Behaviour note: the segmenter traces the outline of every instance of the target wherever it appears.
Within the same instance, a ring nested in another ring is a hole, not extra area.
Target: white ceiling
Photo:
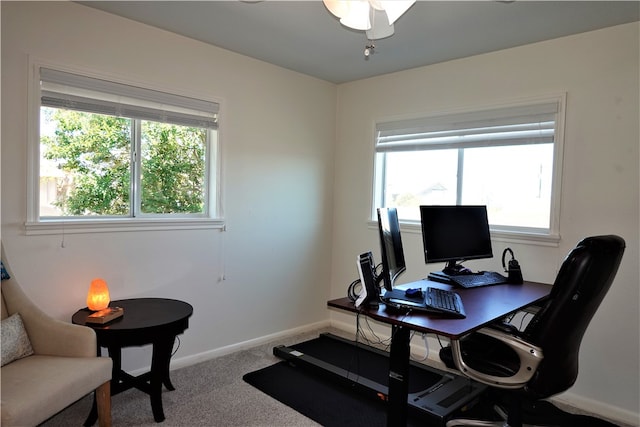
[[[84,1],[79,3],[198,40],[331,82],[340,83],[498,50],[640,20],[640,1],[419,1],[395,23],[395,34],[389,38],[375,41],[375,53],[365,60],[363,51],[368,42],[364,33],[345,28],[325,8],[321,1],[261,1]]]

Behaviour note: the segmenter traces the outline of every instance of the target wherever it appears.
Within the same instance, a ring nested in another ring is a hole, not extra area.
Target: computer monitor
[[[432,205],[428,206],[420,206],[421,221],[425,262],[429,263],[446,262],[445,268],[441,271],[446,275],[455,275],[465,271],[462,262],[466,260],[489,258],[493,257],[487,212],[486,206],[476,206],[464,205],[448,206]]]
[[[381,275],[385,290],[392,290],[394,285],[395,279],[406,270],[406,267],[400,231],[400,227],[396,208],[378,208],[377,212],[382,260],[382,271]]]

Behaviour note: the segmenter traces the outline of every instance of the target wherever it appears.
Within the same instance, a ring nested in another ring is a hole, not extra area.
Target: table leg
[[[117,393],[119,389],[121,382],[122,351],[121,347],[112,346],[108,346],[108,354],[112,361],[112,395]]]
[[[390,350],[389,383],[389,395],[388,393],[389,404],[387,418],[387,426],[391,427],[396,426],[406,426],[407,420],[408,384],[408,378],[410,362],[410,329],[399,326],[392,326],[392,338]]]
[[[165,384],[169,390],[175,390],[169,379],[169,371],[171,354],[175,337],[169,337],[157,340],[153,344],[153,350],[150,377],[150,400],[155,421],[160,422],[165,419],[162,402],[162,385]]]

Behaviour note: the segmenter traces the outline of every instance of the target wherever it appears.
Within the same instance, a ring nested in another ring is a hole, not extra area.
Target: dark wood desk
[[[123,307],[124,311],[123,316],[103,325],[86,323],[87,316],[92,312],[86,308],[78,311],[72,317],[72,323],[91,327],[96,332],[99,356],[103,347],[107,348],[109,356],[113,359],[111,394],[114,395],[134,387],[150,395],[150,399],[154,420],[159,423],[165,419],[163,410],[161,393],[163,384],[170,390],[174,390],[169,374],[170,361],[176,336],[183,333],[188,327],[188,320],[193,312],[193,307],[188,303],[176,300],[159,298],[143,298],[112,301],[109,306]],[[151,367],[149,372],[135,377],[121,370],[121,351],[123,347],[148,345],[153,344]],[[93,425],[98,418],[95,403],[85,423],[86,426]]]
[[[392,326],[390,353],[388,409],[387,426],[406,426],[407,414],[408,378],[410,355],[410,331],[438,334],[456,340],[496,320],[543,300],[551,290],[551,285],[529,282],[519,285],[498,285],[469,289],[454,288],[461,297],[467,315],[466,319],[453,319],[440,316],[416,312],[405,313],[387,310],[384,304],[374,307],[356,308],[353,302],[347,297],[329,301],[327,306],[355,313],[359,313]],[[437,287],[445,289],[454,289],[451,285],[423,280],[401,285],[397,288]]]

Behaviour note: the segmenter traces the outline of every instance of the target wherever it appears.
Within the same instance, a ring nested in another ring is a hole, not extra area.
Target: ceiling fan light
[[[360,31],[365,31],[368,39],[373,40],[385,38],[394,34],[394,22],[401,16],[414,4],[416,0],[323,0],[323,3],[330,13],[339,18],[341,24],[346,27]]]
[[[371,29],[366,31],[367,38],[370,40],[376,40],[385,38],[390,36],[394,34],[394,28],[393,24],[389,24],[386,13],[383,11],[372,8],[371,15],[372,15],[371,24]]]
[[[372,40],[377,40],[389,37],[394,34],[394,26],[390,25],[386,26],[374,25],[371,29],[366,31],[367,39]]]
[[[368,0],[371,7],[376,10],[383,11],[384,9],[384,8],[381,1],[379,0]]]
[[[363,31],[371,29],[370,14],[370,7],[368,1],[364,0],[365,1],[355,1],[343,2],[348,4],[348,10],[346,15],[342,16],[340,20],[341,24],[350,28]]]
[[[414,4],[416,0],[380,0],[378,1],[386,13],[388,18],[389,24],[392,24],[410,8]]]
[[[325,6],[335,17],[341,18],[347,15],[349,6],[349,2],[345,1],[337,0],[322,0]]]

